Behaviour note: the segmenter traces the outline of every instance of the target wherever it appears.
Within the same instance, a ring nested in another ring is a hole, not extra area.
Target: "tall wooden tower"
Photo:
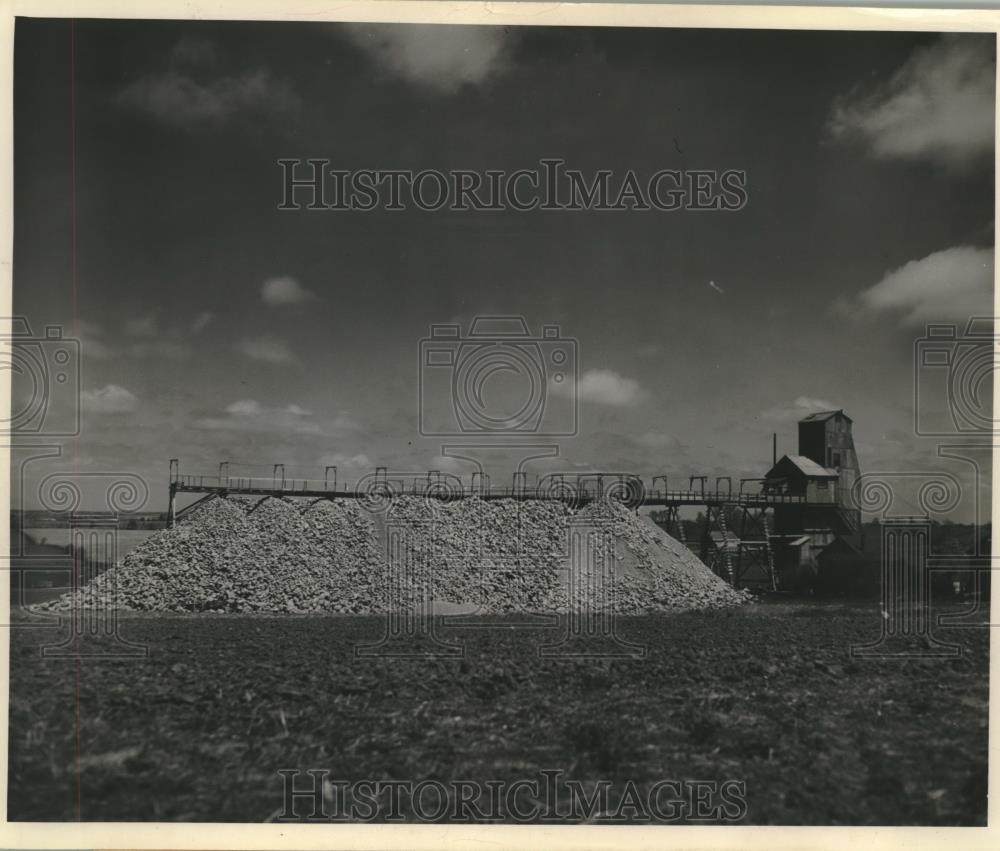
[[[853,420],[842,410],[813,413],[799,421],[799,454],[810,459],[820,466],[838,473],[837,502],[843,508],[853,507],[851,492],[860,474],[857,455],[854,447],[852,431]]]
[[[853,441],[852,420],[841,410],[814,413],[799,421],[799,455],[782,457],[766,475],[770,487],[783,489],[806,497],[808,505],[775,506],[775,534],[773,539],[779,572],[786,577],[804,567],[815,567],[817,555],[837,537],[854,538],[861,530],[861,514],[854,504],[852,491],[860,475],[858,460]]]

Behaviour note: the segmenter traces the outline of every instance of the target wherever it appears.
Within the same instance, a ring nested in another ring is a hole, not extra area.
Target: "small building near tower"
[[[798,454],[783,455],[766,474],[764,488],[768,493],[801,498],[786,504],[776,501],[774,512],[773,542],[777,570],[788,580],[798,576],[802,585],[816,576],[819,555],[840,537],[857,535],[861,528],[861,512],[854,507],[853,489],[860,475],[852,434],[852,420],[841,409],[810,414],[798,423],[799,441]]]
[[[808,505],[797,502],[775,505],[775,526],[772,541],[777,571],[784,587],[805,587],[815,575],[817,555],[836,537],[831,516],[836,517],[838,471],[825,469],[809,458],[802,455],[784,455],[765,475],[764,490],[771,494],[802,498]]]
[[[824,468],[806,455],[784,455],[765,475],[765,487],[768,493],[806,497],[806,501],[812,503],[836,503],[839,478],[839,471]]]

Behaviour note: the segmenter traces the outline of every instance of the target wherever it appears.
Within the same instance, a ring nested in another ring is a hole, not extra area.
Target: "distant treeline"
[[[976,553],[976,538],[977,528],[972,524],[955,523],[948,521],[939,522],[933,521],[931,531],[931,555],[970,555]],[[991,522],[978,529],[979,537],[979,553],[989,553],[991,546]],[[880,537],[881,531],[879,523],[864,524],[873,527],[873,532]]]
[[[974,524],[931,520],[931,542],[930,555],[935,556],[960,555],[974,555],[977,551],[976,544],[977,528]],[[880,522],[876,519],[862,524],[858,543],[864,552],[877,553],[881,551],[882,530]],[[705,529],[705,515],[700,511],[696,519],[683,521],[685,536],[687,541],[700,541]],[[980,542],[979,553],[989,553],[991,542],[991,524],[987,523],[977,530]],[[738,512],[728,519],[729,528],[738,534],[740,528]]]
[[[51,528],[55,529],[68,528],[70,524],[70,512],[55,512],[44,510],[11,510],[11,529],[42,528]],[[164,529],[168,515],[164,512],[135,512],[117,514],[118,528],[132,530]],[[96,523],[115,519],[115,513],[108,511],[90,511],[81,513],[87,518],[77,517],[77,525],[86,525],[88,521]]]

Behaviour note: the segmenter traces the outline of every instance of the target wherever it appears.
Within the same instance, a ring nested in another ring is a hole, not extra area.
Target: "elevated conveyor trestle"
[[[833,528],[855,529],[860,521],[856,509],[828,501],[816,502],[762,479],[740,479],[738,492],[729,476],[717,476],[710,491],[710,476],[691,475],[673,485],[665,474],[653,477],[649,486],[637,475],[621,472],[555,473],[528,482],[525,471],[514,473],[510,486],[494,485],[484,472],[474,472],[468,485],[460,477],[438,471],[396,473],[380,467],[351,486],[339,479],[337,467],[326,467],[322,480],[287,478],[284,464],[274,464],[269,477],[232,477],[229,462],[221,462],[217,475],[208,476],[181,474],[177,458],[170,461],[168,525],[210,499],[232,495],[264,497],[308,497],[314,499],[369,499],[375,491],[392,495],[451,500],[476,497],[485,500],[559,500],[575,508],[599,499],[616,499],[631,508],[645,507],[663,510],[653,512],[653,519],[683,544],[695,550],[709,567],[734,584],[776,588],[778,581],[768,519],[769,510],[799,507],[830,516]],[[688,541],[680,511],[686,505],[704,510],[705,522],[699,542]],[[175,504],[180,493],[200,494],[202,498],[178,512]]]

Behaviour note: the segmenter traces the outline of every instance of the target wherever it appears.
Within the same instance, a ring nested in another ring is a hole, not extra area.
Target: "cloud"
[[[210,126],[219,128],[238,115],[286,113],[292,110],[297,102],[296,96],[283,84],[272,79],[267,71],[259,70],[203,83],[175,71],[170,71],[144,76],[124,89],[117,97],[120,103],[163,124],[180,128]]]
[[[307,434],[318,435],[322,433],[320,426],[311,419],[313,413],[293,403],[282,407],[267,407],[252,399],[245,399],[233,402],[224,408],[223,415],[199,418],[193,423],[197,429],[211,430]]]
[[[404,79],[425,89],[447,94],[453,93],[466,84],[480,84],[506,67],[511,44],[515,36],[503,27],[477,26],[354,24],[349,23],[337,26],[338,31],[345,31],[354,42],[365,50],[385,72]]]
[[[129,336],[142,337],[152,337],[157,335],[157,321],[155,315],[151,314],[147,316],[131,319],[126,322],[126,332]]]
[[[196,334],[203,330],[211,323],[214,318],[214,314],[210,311],[203,311],[195,317],[190,327],[190,334]]]
[[[262,410],[260,404],[254,400],[243,400],[232,403],[226,407],[225,412],[231,414],[238,416],[253,416],[259,414]]]
[[[81,342],[81,352],[84,356],[95,359],[127,358],[138,359],[156,358],[162,360],[181,361],[191,359],[193,352],[186,338],[204,329],[212,321],[213,313],[206,311],[194,318],[188,329],[183,324],[161,330],[155,314],[128,319],[124,325],[125,336],[136,339],[120,343],[109,342],[101,325],[83,319],[64,324],[67,336],[75,336]]]
[[[446,455],[439,454],[432,456],[428,470],[435,470],[447,474],[455,475],[460,477],[465,476],[469,476],[477,469],[473,462]]]
[[[127,356],[134,358],[155,358],[178,361],[190,359],[192,353],[190,347],[181,342],[169,340],[159,340],[134,343],[126,347]]]
[[[659,342],[650,342],[636,347],[634,351],[639,357],[646,358],[659,357],[664,353],[665,349],[664,345]]]
[[[294,354],[283,341],[273,338],[263,337],[257,338],[244,338],[235,345],[236,350],[249,359],[275,364],[291,362],[295,360]]]
[[[185,35],[177,41],[171,51],[171,65],[176,66],[207,67],[215,65],[217,60],[217,52],[215,43],[208,39]]]
[[[85,412],[103,414],[125,413],[134,410],[138,402],[138,398],[125,388],[114,384],[108,384],[99,389],[81,392],[81,407]]]
[[[342,469],[348,469],[360,471],[368,471],[373,466],[368,456],[363,453],[352,455],[337,452],[339,453],[327,453],[320,456],[317,460],[319,465],[324,467],[329,466],[334,466],[338,467],[338,473]]]
[[[835,102],[828,126],[834,138],[857,139],[865,143],[874,157],[935,160],[959,167],[982,157],[992,157],[994,146],[995,62],[995,39],[988,37],[948,34],[929,46],[916,49],[889,80],[869,89],[857,90]]]
[[[681,446],[680,441],[672,435],[666,433],[649,431],[635,438],[634,442],[641,446],[652,449],[675,449]]]
[[[178,328],[160,332],[154,317],[143,317],[126,321],[125,326],[126,336],[137,337],[136,341],[123,344],[116,344],[106,340],[102,325],[85,320],[65,323],[66,335],[70,337],[75,335],[81,345],[81,353],[84,357],[102,360],[117,358],[130,358],[135,359],[156,358],[177,361],[189,359],[192,354],[190,347],[184,340],[184,335]]]
[[[360,424],[350,416],[342,413],[334,417],[329,423],[330,427],[335,431],[343,432],[344,431],[355,431],[361,428]]]
[[[299,98],[286,84],[273,78],[267,69],[261,68],[210,78],[206,74],[218,63],[214,44],[208,40],[183,38],[175,44],[170,56],[167,69],[142,76],[119,91],[115,99],[118,104],[137,113],[145,115],[164,125],[188,129],[210,127],[218,129],[238,117],[269,116],[285,116],[299,108]]]
[[[629,406],[637,404],[645,399],[647,395],[636,380],[625,377],[612,370],[606,369],[595,369],[584,372],[578,379],[575,390],[577,397],[580,401],[612,406]],[[574,388],[565,383],[560,384],[550,383],[550,392],[563,396],[571,396]]]
[[[264,302],[272,306],[278,306],[301,303],[316,298],[311,292],[303,287],[295,278],[288,276],[281,276],[268,279],[263,284],[261,290],[261,296]]]
[[[879,282],[850,299],[841,299],[833,304],[835,312],[868,319],[887,313],[899,314],[901,325],[914,326],[929,322],[966,321],[973,316],[987,316],[993,314],[994,249],[962,246],[942,250],[888,272]]]
[[[98,324],[83,319],[63,323],[64,334],[68,337],[75,336],[79,340],[81,356],[96,359],[104,360],[115,356],[116,351],[103,340],[103,328]]]
[[[810,414],[822,411],[837,410],[842,407],[824,399],[805,396],[798,396],[792,402],[776,406],[765,410],[761,413],[761,417],[766,420],[782,422],[797,421]]]

